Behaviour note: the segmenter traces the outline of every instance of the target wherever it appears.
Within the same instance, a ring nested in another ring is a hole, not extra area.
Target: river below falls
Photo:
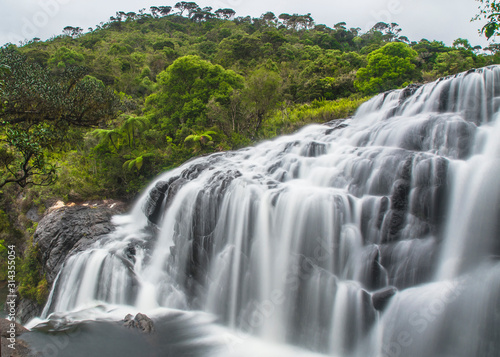
[[[69,322],[73,318],[78,319],[79,313],[59,321],[55,318],[49,322],[43,322],[30,332],[24,334],[21,338],[29,344],[34,355],[42,356],[77,357],[99,356],[114,357],[211,357],[273,357],[278,356],[305,357],[324,356],[289,345],[278,344],[258,338],[242,332],[235,331],[217,323],[215,316],[202,312],[161,309],[151,314],[155,331],[149,334],[125,327],[123,321],[118,318],[126,312],[125,307],[109,307],[99,306],[80,312],[88,315],[90,310],[96,316],[96,320]],[[40,322],[36,319],[32,324]]]

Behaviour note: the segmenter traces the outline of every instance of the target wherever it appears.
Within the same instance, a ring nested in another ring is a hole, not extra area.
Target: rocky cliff
[[[41,274],[46,276],[49,287],[51,287],[58,273],[66,259],[73,254],[83,250],[115,229],[111,221],[112,216],[126,212],[126,206],[123,202],[107,200],[91,203],[86,203],[78,205],[74,204],[65,205],[61,203],[49,209],[46,214],[40,221],[33,237],[33,244],[38,245],[40,263],[42,268]],[[31,300],[21,298],[17,305],[17,318],[23,323],[40,314],[44,307]]]

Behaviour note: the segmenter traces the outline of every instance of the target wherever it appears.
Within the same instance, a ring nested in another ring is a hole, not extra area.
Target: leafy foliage
[[[200,133],[195,133],[187,136],[184,140],[185,143],[189,142],[193,142],[198,144],[200,146],[195,149],[195,152],[202,148],[206,145],[212,145],[213,143],[213,136],[218,134],[214,131],[210,131],[209,129],[209,131],[205,131]]]
[[[475,0],[481,3],[478,8],[480,12],[472,20],[485,20],[488,22],[481,28],[480,33],[484,35],[489,39],[497,35],[500,28],[500,5],[497,1],[491,0]]]
[[[3,79],[9,72],[10,74],[10,67],[4,64],[1,64],[0,67],[0,109],[2,109],[4,105],[5,104],[3,100],[4,92],[5,80]]]
[[[355,84],[361,91],[367,94],[372,94],[396,88],[400,86],[409,84],[412,79],[416,77],[416,65],[413,63],[417,56],[417,52],[410,48],[406,43],[399,42],[385,44],[383,47],[372,52],[367,57],[368,63],[366,67],[359,69],[357,73],[357,80]]]
[[[0,188],[9,183],[17,183],[20,187],[25,187],[29,185],[49,185],[54,182],[56,169],[55,166],[48,161],[47,155],[45,155],[44,148],[49,148],[58,141],[59,137],[58,133],[51,130],[49,126],[45,124],[37,124],[26,127],[20,124],[8,125],[4,124],[2,127],[2,141],[3,145],[0,148],[0,163],[5,171],[1,174]]]
[[[220,103],[227,103],[234,88],[241,88],[243,84],[243,78],[230,70],[225,70],[221,65],[214,65],[196,56],[186,56],[178,59],[164,71],[158,75],[159,92],[151,96],[147,100],[152,116],[168,133],[173,135],[182,125],[203,127],[211,126],[206,114],[206,104],[212,99]]]
[[[46,279],[41,272],[41,266],[39,261],[37,245],[33,245],[32,240],[31,240],[26,251],[25,251],[23,259],[19,263],[19,273],[17,278],[19,279],[19,291],[20,295],[35,301],[40,304],[44,304],[49,294],[49,287]]]
[[[56,171],[55,165],[49,160],[50,152],[63,143],[71,126],[79,126],[86,127],[95,125],[115,115],[117,103],[116,97],[103,83],[95,78],[84,74],[83,69],[72,67],[55,74],[31,62],[10,45],[0,49],[0,62],[4,68],[10,69],[4,80],[4,88],[2,94],[5,101],[0,116],[0,163],[2,167],[0,174],[0,188],[10,183],[15,183],[22,187],[30,185],[49,185],[54,182]]]
[[[34,124],[44,122],[50,122],[59,127],[63,127],[69,124],[79,126],[93,126],[104,120],[113,118],[118,104],[115,95],[104,86],[103,82],[85,73],[85,69],[78,67],[71,67],[59,72],[54,73],[32,62],[15,48],[10,46],[0,48],[0,64],[9,66],[11,73],[5,77],[5,91],[4,96],[7,102],[0,118],[9,124],[16,124],[23,123]]]

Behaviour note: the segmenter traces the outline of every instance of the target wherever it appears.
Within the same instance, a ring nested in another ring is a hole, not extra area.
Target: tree
[[[398,39],[399,35],[402,30],[398,24],[396,23],[392,23],[388,24],[383,22],[379,22],[375,24],[371,30],[373,32],[377,31],[382,33],[387,40],[390,41],[394,41]]]
[[[10,66],[10,73],[4,77],[5,83],[3,97],[5,101],[4,109],[0,113],[0,164],[2,168],[0,172],[0,188],[10,183],[16,183],[23,188],[29,185],[48,185],[54,181],[56,171],[50,160],[50,151],[63,144],[66,140],[68,131],[72,126],[83,127],[95,126],[103,121],[114,118],[118,105],[118,101],[113,92],[105,88],[102,82],[93,77],[86,75],[84,69],[71,67],[55,73],[34,63],[30,63],[25,56],[21,55],[14,46],[0,48],[0,66]]]
[[[188,17],[191,17],[191,14],[195,12],[199,7],[195,2],[189,2],[184,1],[176,3],[174,7],[180,11],[180,15],[182,16],[184,12],[184,11],[188,11]]]
[[[3,99],[4,93],[5,80],[3,79],[6,75],[10,73],[10,67],[4,64],[1,64],[0,67],[0,112],[3,107],[4,103]]]
[[[207,105],[211,98],[224,105],[228,102],[233,89],[242,88],[244,79],[231,70],[227,70],[219,65],[215,65],[196,56],[191,55],[177,59],[164,71],[158,75],[157,80],[160,91],[148,97],[146,101],[148,108],[148,113],[161,122],[162,127],[166,129],[168,135],[173,136],[182,125],[205,127],[212,126],[207,117]]]
[[[122,166],[124,169],[133,170],[134,168],[138,171],[140,171],[143,166],[144,160],[145,158],[149,158],[155,155],[152,153],[145,152],[141,153],[135,153],[133,152],[129,154],[124,156],[124,158],[128,160],[124,162]]]
[[[3,124],[0,136],[0,163],[2,170],[0,177],[0,188],[10,183],[15,183],[24,188],[29,185],[36,185],[45,186],[54,183],[56,170],[55,166],[49,162],[44,149],[55,145],[61,138],[59,134],[51,129],[49,125],[45,124],[38,124],[30,126],[24,126],[19,124],[7,126]]]
[[[151,5],[150,10],[151,13],[154,18],[158,18],[160,16],[158,15],[160,12],[160,8],[156,6],[152,6]]]
[[[71,36],[72,33],[74,29],[72,26],[65,26],[63,30],[63,34],[66,36]]]
[[[127,14],[123,11],[119,11],[117,12],[116,12],[115,16],[117,21],[122,21],[126,19],[127,18]]]
[[[159,9],[159,13],[163,16],[166,16],[171,12],[172,8],[171,6],[161,6],[157,9]]]
[[[500,44],[490,44],[488,47],[484,48],[484,50],[489,51],[493,54],[499,53],[500,51]]]
[[[267,115],[271,110],[275,109],[279,102],[281,97],[281,90],[280,90],[282,81],[280,76],[275,72],[267,70],[262,68],[257,70],[250,75],[242,92],[242,98],[244,105],[248,108],[247,110],[250,116],[248,123],[248,131],[251,137],[255,138],[263,122]]]
[[[147,119],[143,117],[127,116],[125,120],[120,129],[126,134],[128,141],[128,145],[131,149],[136,147],[135,138],[135,133],[140,132],[146,129],[150,125]]]
[[[382,47],[368,54],[367,59],[368,63],[366,67],[360,68],[357,72],[357,79],[354,83],[358,89],[367,94],[373,94],[396,88],[410,82],[417,74],[416,67],[413,62],[417,56],[417,52],[410,48],[407,44],[400,42],[389,43]]]
[[[117,129],[95,129],[95,130],[90,133],[90,134],[95,136],[99,138],[99,146],[105,147],[109,144],[111,144],[115,150],[117,152],[118,152],[118,148],[113,139],[113,136],[119,137],[121,132]]]
[[[205,7],[202,9],[198,7],[198,8],[189,13],[189,17],[194,21],[198,22],[210,20],[216,16],[211,12],[212,8],[213,7]]]
[[[138,15],[134,12],[129,12],[125,14],[127,15],[126,16],[127,20],[132,21],[137,19],[138,17]]]
[[[247,126],[246,115],[242,103],[240,90],[234,90],[229,99],[229,103],[222,105],[216,102],[215,98],[211,98],[207,106],[207,115],[212,122],[223,131],[226,136],[231,137],[233,133],[239,133]]]
[[[480,33],[484,35],[489,39],[494,36],[498,35],[500,27],[500,5],[497,1],[491,0],[475,0],[481,3],[478,7],[479,13],[472,20],[485,20],[488,22],[481,28]]]
[[[84,61],[85,58],[82,54],[75,51],[64,46],[58,48],[48,61],[49,66],[50,65],[56,66],[60,68],[64,68],[67,66],[72,66],[81,65]]]
[[[66,26],[63,30],[63,34],[67,36],[69,36],[73,38],[79,37],[83,33],[83,29],[79,27]]]
[[[276,26],[277,20],[277,19],[274,13],[272,12],[267,12],[264,14],[262,14],[260,18],[269,26]]]
[[[463,49],[468,51],[472,51],[473,49],[470,43],[467,39],[459,38],[453,42],[453,47],[459,49]]]
[[[213,144],[213,135],[214,135],[218,134],[214,131],[208,130],[210,131],[198,132],[194,132],[193,134],[189,135],[184,139],[184,143],[192,142],[194,143],[198,143],[200,147],[195,147],[194,151],[197,152],[202,149],[203,149],[205,145],[209,145]]]
[[[306,29],[312,28],[314,25],[314,21],[310,15],[310,13],[303,15],[295,14],[291,15],[284,13],[280,14],[278,18],[282,20],[284,27],[295,30],[303,28]]]
[[[474,66],[474,61],[472,57],[459,50],[455,50],[447,52],[438,54],[433,68],[438,76],[446,76],[456,74],[460,72],[468,70]]]
[[[219,18],[223,19],[230,20],[235,17],[236,12],[232,9],[228,8],[223,8],[225,9],[219,9],[215,11],[215,15]]]
[[[339,30],[345,31],[346,29],[346,23],[344,22],[340,22],[334,25],[334,29],[338,31]]]
[[[443,42],[433,41],[431,42],[423,38],[419,43],[411,47],[418,53],[420,62],[422,63],[422,67],[427,70],[431,70],[433,66],[439,53],[446,52],[450,50]]]

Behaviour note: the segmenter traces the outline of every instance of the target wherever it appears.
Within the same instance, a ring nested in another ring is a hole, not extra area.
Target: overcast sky
[[[346,22],[348,27],[360,27],[364,33],[377,22],[397,22],[403,30],[401,34],[414,41],[418,41],[423,38],[442,41],[450,46],[456,38],[467,38],[472,45],[488,46],[488,42],[477,34],[477,29],[482,26],[480,22],[469,22],[477,12],[478,1],[472,0],[308,0],[201,0],[195,2],[201,6],[212,6],[214,10],[221,8],[233,8],[239,16],[247,16],[258,17],[269,10],[278,15],[282,13],[311,14],[317,24],[325,24],[330,27],[339,22]],[[163,2],[152,0],[0,0],[0,45],[10,42],[17,44],[22,40],[38,37],[44,40],[52,36],[61,34],[64,27],[69,26],[87,28],[106,21],[118,11],[137,11],[142,8],[150,9],[149,6],[174,5],[177,1]]]

